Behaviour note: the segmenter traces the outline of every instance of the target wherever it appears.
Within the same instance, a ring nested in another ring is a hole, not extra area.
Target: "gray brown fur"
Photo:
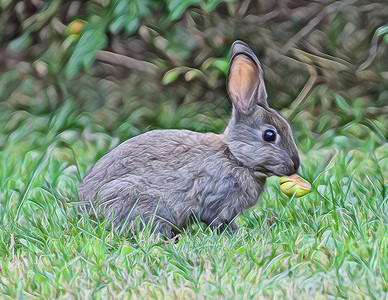
[[[97,210],[97,215],[113,221],[113,226],[129,229],[138,218],[146,224],[155,215],[156,231],[171,237],[176,233],[176,228],[184,228],[192,216],[214,227],[227,226],[233,230],[238,229],[233,221],[238,214],[256,204],[264,186],[267,176],[275,175],[294,174],[299,166],[298,154],[289,123],[276,111],[267,106],[266,95],[260,64],[250,48],[239,40],[232,45],[231,66],[236,55],[245,55],[254,62],[259,72],[258,86],[250,97],[243,100],[247,107],[241,109],[237,100],[232,98],[234,106],[232,116],[223,134],[201,133],[184,130],[154,130],[127,140],[102,157],[85,176],[79,186],[79,198],[90,214]],[[263,140],[263,131],[271,128],[277,132],[278,138],[273,144]]]

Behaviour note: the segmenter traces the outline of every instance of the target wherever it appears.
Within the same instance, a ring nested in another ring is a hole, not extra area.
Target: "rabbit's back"
[[[123,142],[102,157],[87,173],[83,179],[79,187],[80,193],[89,201],[93,201],[102,187],[107,183],[129,175],[137,176],[145,181],[149,181],[155,178],[159,182],[154,184],[166,186],[170,184],[177,173],[186,171],[190,174],[182,174],[185,179],[193,173],[189,171],[192,164],[194,168],[196,160],[206,152],[207,153],[220,151],[224,145],[218,135],[210,133],[206,134],[199,133],[186,130],[154,130],[132,138]],[[185,169],[181,168],[185,165]]]
[[[211,222],[214,218],[227,219],[235,215],[256,202],[264,182],[256,182],[249,170],[238,163],[232,156],[221,135],[210,133],[199,133],[186,130],[155,130],[127,140],[102,157],[86,175],[78,188],[81,201],[96,204],[103,207],[106,215],[121,214],[125,217],[134,204],[141,210],[151,212],[158,206],[165,218],[179,227],[184,226],[190,214],[197,214],[200,219]]]

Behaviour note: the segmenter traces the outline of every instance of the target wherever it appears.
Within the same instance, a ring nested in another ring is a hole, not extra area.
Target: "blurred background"
[[[302,152],[331,143],[348,144],[358,148],[366,136],[374,135],[374,142],[378,144],[386,143],[388,136],[386,118],[388,114],[388,4],[386,0],[377,1],[347,0],[342,1],[260,0],[255,1],[191,0],[113,0],[76,1],[4,0],[0,3],[0,120],[3,125],[0,141],[1,148],[12,138],[35,145],[54,138],[69,130],[75,137],[98,140],[102,145],[101,155],[113,144],[150,129],[159,128],[185,128],[200,131],[222,132],[232,108],[225,89],[231,44],[238,38],[249,44],[262,62],[270,105],[283,113],[293,124],[298,145]],[[97,132],[117,139],[106,143],[92,135]]]

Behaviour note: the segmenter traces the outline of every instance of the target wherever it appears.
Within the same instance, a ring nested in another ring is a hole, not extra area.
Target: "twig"
[[[373,37],[371,42],[371,46],[369,52],[369,56],[367,60],[363,63],[360,66],[357,71],[361,71],[367,68],[373,61],[377,54],[378,43],[379,37],[383,34],[388,34],[388,26],[386,25],[379,27],[376,31]],[[382,34],[378,34],[379,29],[380,30],[382,31]]]
[[[102,62],[119,66],[130,69],[135,69],[141,71],[152,73],[156,73],[158,69],[159,68],[155,65],[149,62],[139,60],[123,55],[112,52],[105,50],[98,50],[96,53],[96,59]]]
[[[326,70],[333,70],[338,72],[339,71],[348,70],[351,66],[350,64],[345,61],[341,62],[336,59],[336,61],[334,57],[331,57],[331,59],[327,58],[293,47],[290,49],[292,50],[292,54],[299,60],[304,62],[305,63],[310,64],[314,64],[320,67],[324,66]],[[328,55],[323,54],[326,56]]]
[[[366,108],[366,112],[371,115],[376,116],[388,115],[388,106],[383,106],[385,107],[368,107]]]
[[[59,34],[63,34],[67,27],[66,25],[59,21],[59,19],[55,17],[55,18],[52,19],[52,24],[54,28]]]
[[[283,47],[280,52],[285,55],[295,44],[309,33],[328,15],[335,11],[337,11],[355,2],[355,0],[349,0],[351,1],[341,2],[334,2],[331,4],[325,7],[316,17],[309,21],[307,25],[290,39]]]
[[[313,87],[318,78],[318,75],[314,67],[310,65],[306,65],[310,73],[310,77],[309,79],[299,94],[296,99],[292,104],[290,108],[292,112],[290,116],[288,117],[289,121],[293,121],[291,120],[298,114],[300,110],[298,108],[302,106]]]

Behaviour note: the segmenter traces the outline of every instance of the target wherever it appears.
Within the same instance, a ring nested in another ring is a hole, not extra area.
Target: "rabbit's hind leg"
[[[113,227],[119,228],[118,232],[126,231],[135,234],[146,229],[156,233],[170,237],[174,236],[175,229],[174,228],[175,220],[159,192],[151,188],[147,188],[142,184],[140,184],[131,177],[114,179],[103,186],[99,195],[99,214],[103,214],[108,222],[112,222]]]
[[[109,211],[108,215],[112,221],[113,225],[118,232],[129,232],[135,235],[139,232],[146,230],[154,234],[159,234],[167,238],[171,238],[176,235],[177,231],[174,218],[167,207],[156,197],[153,197],[149,195],[142,195],[133,201],[124,200],[112,202],[108,207],[105,207],[106,211]]]
[[[147,225],[153,233],[158,234],[167,238],[171,238],[175,236],[179,231],[176,225],[176,221],[169,209],[161,199],[158,195],[154,197],[149,195],[145,197],[147,199],[142,198],[140,203],[139,208],[143,213],[141,214],[145,217],[143,219]]]

